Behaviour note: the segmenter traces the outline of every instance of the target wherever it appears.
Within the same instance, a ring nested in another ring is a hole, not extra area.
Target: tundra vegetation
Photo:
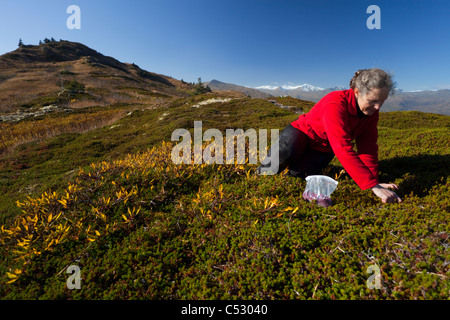
[[[203,129],[214,128],[224,131],[229,128],[282,129],[314,104],[291,98],[276,98],[277,102],[291,107],[281,108],[266,100],[236,97],[228,101],[192,107],[202,101],[222,96],[214,93],[203,93],[178,99],[162,107],[149,109],[124,105],[108,108],[80,108],[73,114],[46,115],[42,118],[1,125],[0,196],[0,298],[5,299],[448,299],[450,292],[450,239],[449,116],[414,112],[380,113],[379,134],[380,177],[382,181],[392,181],[400,186],[401,204],[382,204],[370,190],[361,191],[335,158],[324,173],[340,182],[332,197],[333,205],[327,208],[301,198],[307,182],[281,175],[257,176],[255,164],[173,164],[171,133],[178,127],[193,131],[195,121],[202,121]],[[81,289],[68,289],[66,269],[72,265],[80,267]],[[381,273],[381,288],[368,289],[367,281],[372,274],[366,271],[373,265],[378,266]],[[80,130],[89,123],[93,125],[89,130]],[[54,134],[40,133],[45,128]]]

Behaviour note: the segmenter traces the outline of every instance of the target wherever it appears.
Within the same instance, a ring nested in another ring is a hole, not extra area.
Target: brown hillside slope
[[[38,45],[24,45],[13,51],[0,56],[0,113],[9,113],[37,108],[52,104],[60,106],[73,108],[90,106],[109,105],[116,103],[153,103],[169,98],[184,97],[193,89],[193,85],[162,75],[146,71],[133,64],[120,62],[112,57],[105,56],[82,44],[62,40]],[[74,92],[69,90],[71,82],[83,85],[85,89]]]

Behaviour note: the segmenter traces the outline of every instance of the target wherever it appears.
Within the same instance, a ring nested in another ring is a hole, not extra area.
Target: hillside
[[[12,52],[0,56],[0,114],[9,114],[17,112],[27,112],[50,105],[56,105],[60,107],[79,108],[93,106],[105,106],[128,103],[141,104],[155,104],[163,98],[181,97],[186,96],[193,90],[193,86],[166,76],[145,71],[134,64],[120,62],[113,58],[105,56],[79,43],[61,40],[37,45],[24,45]],[[73,83],[78,84],[78,90],[74,90]]]
[[[175,164],[173,160],[174,141],[172,135],[176,129],[186,129],[194,138],[194,121],[202,121],[202,133],[217,128],[225,137],[228,129],[281,129],[313,106],[313,102],[287,97],[254,98],[232,91],[195,94],[194,86],[106,57],[82,45],[61,41],[38,46],[26,46],[0,57],[3,78],[0,89],[18,93],[21,84],[25,89],[22,102],[0,95],[8,103],[8,113],[29,112],[35,115],[0,124],[0,299],[142,299],[147,300],[282,299],[447,299],[450,288],[450,206],[449,147],[450,116],[418,112],[386,112],[380,114],[379,131],[380,180],[398,184],[403,203],[383,205],[370,190],[361,191],[335,158],[323,173],[338,180],[339,184],[332,196],[334,205],[326,209],[302,199],[306,181],[284,176],[258,176],[255,172],[257,165],[249,163],[251,153],[247,148],[245,164]],[[379,267],[381,281],[379,289],[368,288],[368,268]],[[68,288],[71,266],[79,267],[81,275],[80,290]],[[201,150],[208,150],[210,141],[205,138]],[[63,91],[57,82],[63,76]],[[195,156],[196,148],[191,148],[190,156]]]
[[[272,96],[272,95],[262,92],[262,91],[246,87],[233,84],[226,83],[216,80],[212,80],[210,81],[205,83],[204,85],[210,87],[212,91],[216,92],[225,91],[234,91],[241,92],[250,97],[255,98],[268,98]]]

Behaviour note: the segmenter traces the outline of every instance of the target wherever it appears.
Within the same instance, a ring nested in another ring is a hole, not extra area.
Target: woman
[[[389,188],[399,189],[395,184],[379,183],[378,178],[378,149],[377,140],[378,136],[377,127],[380,109],[394,87],[391,76],[381,69],[366,69],[357,71],[351,80],[349,90],[331,92],[324,97],[307,113],[300,116],[281,132],[279,140],[279,164],[277,174],[288,168],[288,175],[304,178],[309,175],[321,174],[321,172],[332,160],[336,156],[346,171],[354,180],[362,190],[370,189],[385,203],[401,202],[400,197]],[[271,163],[262,165],[257,169],[260,174],[267,173]],[[353,150],[352,140],[356,142],[357,151]]]

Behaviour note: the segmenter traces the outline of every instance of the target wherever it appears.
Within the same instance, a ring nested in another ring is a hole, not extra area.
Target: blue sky
[[[307,83],[321,87],[347,86],[356,69],[378,67],[392,73],[398,87],[405,90],[450,89],[450,1],[446,0],[281,0],[130,0],[126,1],[104,0],[89,1],[83,0],[0,0],[0,54],[15,50],[20,37],[25,44],[37,44],[46,37],[80,42],[104,54],[125,62],[135,63],[144,69],[196,83],[198,76],[205,82],[213,79],[253,87],[264,85],[300,84]],[[70,15],[66,11],[70,5],[78,5],[81,10],[81,29],[69,30],[65,24]],[[366,22],[371,15],[365,12],[370,5],[380,6],[381,29],[368,30]]]

